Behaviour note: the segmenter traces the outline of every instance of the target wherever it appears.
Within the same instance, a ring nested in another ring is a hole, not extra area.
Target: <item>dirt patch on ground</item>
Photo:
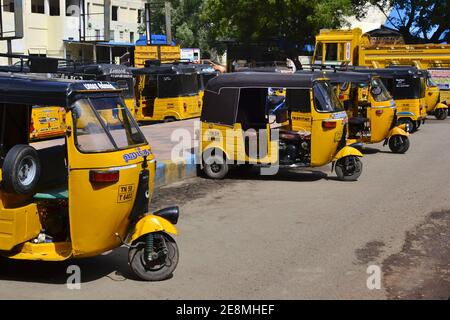
[[[363,264],[367,264],[370,262],[374,261],[382,252],[385,245],[384,242],[378,241],[372,241],[367,243],[364,247],[356,250],[355,253],[358,263]]]
[[[423,223],[411,231],[407,232],[406,239],[401,251],[385,259],[382,266],[384,275],[383,282],[389,299],[449,299],[450,293],[450,211],[432,212]]]
[[[227,186],[238,182],[235,180],[214,180],[202,178],[199,177],[185,180],[185,181],[160,188],[155,190],[150,206],[152,210],[155,210],[174,205],[182,206],[190,201],[204,197],[210,193],[222,189],[226,184]]]

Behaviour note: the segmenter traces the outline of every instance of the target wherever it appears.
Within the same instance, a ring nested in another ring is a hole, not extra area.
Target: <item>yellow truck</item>
[[[313,58],[313,64],[336,65],[346,65],[363,66],[375,68],[383,68],[394,65],[404,65],[415,66],[419,69],[435,70],[450,70],[450,45],[444,44],[404,44],[402,38],[392,39],[387,39],[372,37],[367,33],[363,33],[361,29],[358,28],[350,30],[321,30],[320,34],[316,37],[316,46]],[[448,105],[440,102],[449,102],[449,98],[443,99],[443,97],[448,97],[449,92],[445,90],[446,86],[441,84],[439,87],[434,83],[436,79],[434,75],[440,72],[430,72],[432,78],[428,78],[426,82],[426,98],[428,114],[433,114],[439,119],[443,119],[443,113],[448,114]]]
[[[181,51],[180,46],[162,45],[150,45],[140,46],[136,45],[134,54],[135,56],[134,60],[134,64],[136,68],[141,68],[145,67],[145,62],[149,60],[158,60],[162,63],[170,63],[182,60],[181,59]]]

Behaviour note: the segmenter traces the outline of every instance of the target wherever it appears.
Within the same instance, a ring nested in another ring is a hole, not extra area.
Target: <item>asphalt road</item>
[[[282,173],[274,177],[261,177],[256,172],[236,173],[225,181],[213,181],[197,178],[159,190],[155,196],[153,206],[158,207],[179,203],[182,212],[178,227],[181,234],[176,238],[180,249],[180,263],[172,279],[156,283],[147,283],[136,280],[128,269],[126,248],[121,248],[99,257],[63,263],[0,261],[0,298],[79,299],[93,298],[122,299],[358,299],[449,298],[450,290],[450,120],[442,121],[431,120],[411,137],[411,149],[406,155],[394,155],[380,145],[375,145],[363,159],[364,171],[358,182],[341,182],[335,180],[328,167],[310,172],[295,171]],[[82,270],[81,290],[69,290],[66,286],[66,267],[76,263]],[[381,289],[368,290],[367,284],[369,265],[381,268]]]

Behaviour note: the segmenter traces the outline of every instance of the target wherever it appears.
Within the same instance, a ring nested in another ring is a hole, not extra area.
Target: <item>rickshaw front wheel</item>
[[[335,165],[335,169],[338,179],[342,181],[355,181],[359,178],[362,173],[363,165],[359,157],[353,156],[348,156],[338,160]]]
[[[435,116],[437,120],[445,120],[447,118],[448,114],[448,110],[446,109],[439,108],[441,109],[436,109],[434,113]]]
[[[389,140],[389,146],[390,150],[394,153],[401,154],[403,154],[407,152],[410,146],[410,142],[408,137],[399,135],[393,135]]]
[[[174,239],[166,233],[159,232],[148,235],[145,235],[135,241],[129,251],[129,264],[134,274],[141,279],[147,281],[160,281],[170,278],[177,266],[179,258],[179,252],[178,247]],[[149,243],[148,237],[152,237],[151,242],[151,248],[149,253]]]

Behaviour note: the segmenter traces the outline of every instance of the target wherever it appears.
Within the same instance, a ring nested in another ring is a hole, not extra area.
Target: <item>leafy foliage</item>
[[[364,9],[367,4],[371,4],[377,6],[387,17],[390,23],[404,36],[406,43],[421,43],[419,42],[431,43],[450,42],[450,2],[446,0],[353,0],[360,18],[367,14]],[[393,15],[388,14],[393,11]]]

